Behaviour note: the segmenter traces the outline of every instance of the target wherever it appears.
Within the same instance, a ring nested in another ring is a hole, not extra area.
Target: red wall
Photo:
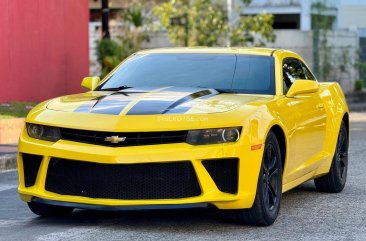
[[[88,33],[89,11],[89,0],[0,0],[0,7],[1,11],[0,18],[0,102],[13,101],[40,101],[54,97],[81,91],[80,83],[83,77],[87,76],[89,72]]]

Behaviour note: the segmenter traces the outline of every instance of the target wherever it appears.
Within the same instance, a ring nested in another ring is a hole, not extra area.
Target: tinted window
[[[274,94],[274,73],[273,58],[253,56],[238,56],[237,61],[236,69],[233,82],[232,89],[243,89],[248,91],[246,92],[257,92],[259,91],[266,94]]]
[[[315,77],[314,76],[310,71],[305,65],[306,64],[301,63],[303,64],[304,72],[305,70],[306,79],[309,80],[315,80]]]
[[[274,76],[273,57],[265,56],[255,56],[224,54],[147,54],[145,55],[135,55],[129,59],[117,69],[114,73],[98,90],[110,88],[115,88],[124,85],[134,87],[144,87],[148,86],[155,87],[175,86],[180,87],[198,87],[211,88],[236,91],[242,93],[271,94],[275,94],[274,85]]]
[[[283,82],[284,94],[286,94],[288,90],[294,82],[295,80],[300,79],[315,80],[314,76],[312,74],[300,60],[292,58],[288,59],[285,59],[283,63]]]

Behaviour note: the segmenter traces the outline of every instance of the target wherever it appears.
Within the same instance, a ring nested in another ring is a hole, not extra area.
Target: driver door
[[[286,173],[287,181],[291,181],[307,174],[315,169],[319,164],[319,160],[321,159],[325,136],[326,118],[324,107],[319,94],[319,91],[314,93],[304,94],[292,98],[286,97],[284,98],[280,108],[285,113],[281,116],[287,124],[290,130],[289,141],[289,160],[287,164]],[[283,61],[283,78],[284,92],[285,96],[293,83],[298,79],[306,79],[316,81],[314,77],[304,64],[299,59],[293,58],[288,58]]]

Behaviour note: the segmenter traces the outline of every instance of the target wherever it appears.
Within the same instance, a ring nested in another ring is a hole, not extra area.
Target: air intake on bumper
[[[237,193],[238,187],[238,158],[226,158],[224,159],[214,159],[206,160],[202,161],[202,163],[214,181],[219,190],[222,192],[234,194]]]
[[[25,187],[30,187],[34,185],[35,184],[39,168],[43,157],[39,155],[35,155],[23,153],[22,156],[23,163],[24,175]]]

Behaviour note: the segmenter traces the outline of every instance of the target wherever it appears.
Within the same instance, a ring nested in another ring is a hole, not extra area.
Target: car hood
[[[255,95],[220,93],[213,89],[199,88],[166,87],[164,88],[132,88],[120,91],[96,91],[60,97],[52,100],[47,104],[47,109],[58,111],[101,114],[112,115],[150,115],[173,114],[205,114],[226,112],[251,103],[256,102],[256,103],[266,101],[274,96]]]

